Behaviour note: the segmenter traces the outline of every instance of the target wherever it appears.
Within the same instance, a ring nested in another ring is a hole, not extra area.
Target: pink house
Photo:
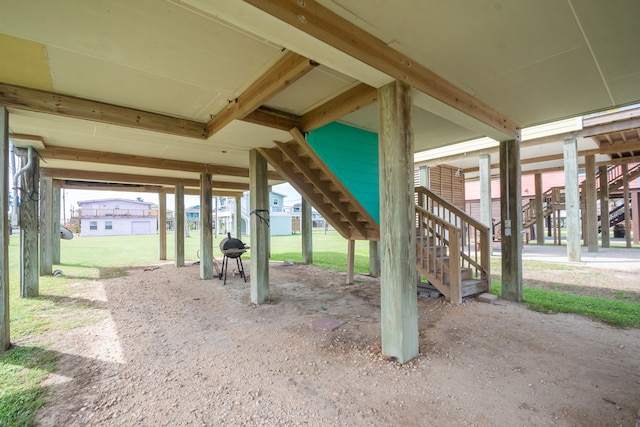
[[[152,209],[153,204],[149,202],[144,202],[121,199],[102,199],[98,200],[78,201],[79,208],[80,228],[81,236],[137,235],[156,234],[158,224],[157,209]]]

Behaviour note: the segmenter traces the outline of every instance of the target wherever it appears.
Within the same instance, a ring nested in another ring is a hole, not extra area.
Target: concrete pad
[[[329,318],[324,318],[322,319],[317,319],[311,322],[311,326],[315,328],[327,330],[332,331],[347,322]]]
[[[477,298],[479,302],[482,302],[492,304],[496,302],[498,298],[496,295],[487,293],[481,293]]]

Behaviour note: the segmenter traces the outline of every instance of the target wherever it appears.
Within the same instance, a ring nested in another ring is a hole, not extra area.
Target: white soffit
[[[268,40],[360,81],[375,87],[380,87],[394,80],[385,74],[316,39],[305,33],[242,1],[230,1],[184,0],[175,2],[202,11],[219,18],[260,38]]]

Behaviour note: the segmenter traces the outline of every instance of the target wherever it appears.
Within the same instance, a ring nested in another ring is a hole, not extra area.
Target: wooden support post
[[[309,201],[307,201],[303,196],[302,200],[301,215],[301,228],[302,250],[302,262],[305,264],[312,264],[313,262],[312,232],[313,230],[312,207]]]
[[[9,176],[8,172],[9,168],[9,133],[8,122],[9,118],[8,111],[5,107],[0,106],[0,351],[4,351],[9,349],[11,345],[10,336],[10,306],[9,299],[10,295],[9,290],[10,285],[9,280],[9,227],[8,208],[9,186]]]
[[[535,208],[536,230],[536,239],[538,245],[545,245],[544,213],[543,200],[543,192],[542,173],[535,173]]]
[[[417,298],[416,267],[415,212],[413,174],[413,158],[414,148],[412,122],[412,110],[413,104],[410,85],[399,81],[394,81],[379,89],[379,167],[380,189],[381,299],[381,322],[382,354],[398,358],[399,363],[405,363],[418,355]]]
[[[628,164],[622,164],[623,184],[624,213],[625,216],[624,221],[625,237],[626,247],[631,249],[631,213],[629,203],[630,199],[629,194],[628,169]]]
[[[213,263],[213,248],[212,225],[212,193],[211,174],[203,173],[201,175],[200,214],[200,278],[205,280],[214,278]]]
[[[587,155],[585,158],[585,165],[586,179],[583,187],[585,192],[585,219],[586,217],[585,226],[586,236],[587,240],[588,252],[593,253],[598,252],[598,232],[597,209],[596,169],[595,162],[595,155]]]
[[[633,242],[636,245],[640,244],[640,221],[637,220],[638,216],[638,212],[640,212],[640,192],[636,191],[631,194],[632,203],[631,210],[632,215],[636,211],[635,218],[632,222]]]
[[[380,277],[380,258],[379,241],[369,241],[369,255],[370,277]]]
[[[56,180],[53,184],[53,212],[52,231],[53,245],[52,260],[53,264],[60,264],[61,260],[61,245],[60,228],[61,224],[60,220],[61,202],[61,191],[60,182]]]
[[[219,232],[218,210],[218,201],[219,203],[218,197],[214,197],[213,206],[213,222],[215,233],[215,238],[217,239]]]
[[[53,179],[49,177],[40,178],[39,217],[39,233],[40,239],[39,252],[40,256],[39,271],[40,276],[48,276],[52,275],[53,269],[53,238],[52,234],[53,226]]]
[[[520,156],[520,138],[518,130],[518,139],[500,142],[500,175],[501,197],[501,220],[502,297],[512,301],[522,301],[522,214],[521,189]]]
[[[351,239],[348,239],[347,257],[346,274],[346,284],[352,284],[354,280],[355,256],[355,240]]]
[[[269,241],[270,237],[268,220],[269,216],[269,194],[267,176],[267,164],[265,158],[255,149],[251,149],[250,154],[250,215],[251,231],[250,240],[251,244],[250,285],[251,303],[256,304],[261,304],[269,301],[270,294],[269,283]]]
[[[184,185],[175,185],[175,213],[174,217],[175,227],[175,263],[176,267],[184,267],[185,263],[185,256],[184,241],[185,235],[184,231],[186,226],[185,221],[184,189]]]
[[[38,240],[38,207],[39,191],[38,187],[39,179],[39,174],[38,157],[35,150],[29,151],[23,148],[16,148],[16,151],[22,159],[21,163],[24,167],[27,163],[30,156],[31,160],[31,165],[27,171],[20,176],[20,199],[19,218],[21,243],[20,282],[21,297],[35,297],[39,295]]]
[[[242,240],[242,198],[241,196],[236,196],[235,199],[235,234],[236,238]]]
[[[159,211],[158,226],[159,234],[159,260],[167,260],[167,220],[166,193],[161,191],[158,195],[159,199],[159,205],[158,207]]]
[[[578,167],[577,144],[574,134],[564,140],[564,160],[565,182],[565,204],[567,227],[567,254],[569,262],[579,262],[581,258],[580,235],[580,208],[578,178]]]
[[[610,233],[609,218],[610,214],[609,201],[609,194],[607,170],[607,166],[599,166],[600,182],[600,190],[599,195],[600,199],[601,227],[601,242],[603,248],[610,248]]]
[[[419,169],[419,182],[420,186],[422,186],[426,188],[429,188],[429,169],[426,165],[422,165]]]
[[[490,156],[486,154],[479,155],[479,167],[480,189],[480,221],[488,227],[492,227],[492,211],[491,180],[491,171]]]

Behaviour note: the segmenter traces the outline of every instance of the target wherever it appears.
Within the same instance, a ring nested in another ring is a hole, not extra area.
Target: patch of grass
[[[40,385],[47,375],[55,370],[55,363],[58,353],[48,351],[40,347],[16,347],[0,355],[0,398],[0,426],[27,426],[31,424],[36,412],[44,403],[47,389]]]
[[[39,277],[39,296],[32,298],[20,298],[19,253],[19,238],[15,235],[10,238],[9,257],[10,330],[12,342],[22,344],[0,354],[0,426],[26,426],[30,425],[37,409],[43,405],[47,390],[39,385],[54,369],[58,353],[46,350],[46,333],[57,330],[66,330],[97,322],[108,316],[108,311],[101,309],[99,302],[74,297],[75,288],[72,286],[80,280],[97,280],[123,274],[122,268],[102,267],[97,261],[101,256],[96,248],[91,249],[78,239],[79,246],[68,245],[71,241],[62,241],[62,259],[85,259],[76,265],[55,265],[54,269],[62,269],[65,275],[56,277]]]
[[[626,300],[640,303],[640,294],[633,292],[616,291],[615,293],[615,297],[620,300]]]
[[[615,300],[605,298],[576,295],[537,289],[523,286],[523,301],[530,309],[545,313],[571,313],[584,315],[596,319],[613,326],[620,327],[640,328],[640,303]],[[492,294],[502,295],[502,286],[500,282],[492,281]]]
[[[346,257],[348,241],[340,236],[336,231],[329,231],[325,234],[322,230],[322,232],[314,232],[313,237],[313,264],[325,268],[337,271],[346,271],[346,267],[347,257]],[[287,261],[289,258],[295,262],[301,262],[301,238],[298,234],[294,236],[275,236],[271,238],[271,260]],[[354,270],[356,274],[365,274],[369,272],[369,243],[366,241],[356,241],[355,248],[354,263]]]

